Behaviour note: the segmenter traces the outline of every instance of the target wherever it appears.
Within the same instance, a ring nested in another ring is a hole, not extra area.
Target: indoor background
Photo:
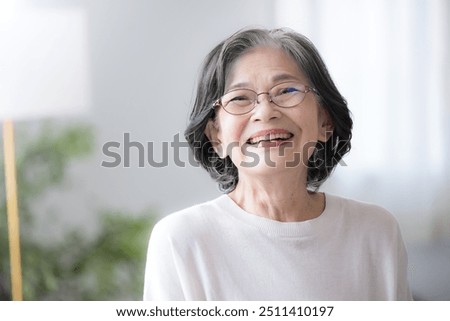
[[[7,98],[0,97],[0,118],[8,117],[4,106],[10,101],[27,102],[28,110],[15,116],[16,147],[23,264],[24,299],[43,300],[140,300],[147,242],[153,222],[172,212],[220,195],[216,185],[202,169],[192,164],[183,137],[199,71],[204,57],[217,43],[243,27],[289,27],[309,37],[321,53],[338,88],[348,102],[354,121],[352,150],[321,190],[382,205],[394,214],[400,225],[409,253],[410,283],[417,300],[450,300],[450,176],[447,165],[450,160],[450,3],[445,0],[234,0],[221,1],[201,0],[182,1],[121,0],[7,0],[0,3],[0,21],[7,21],[21,13],[27,14],[17,30],[0,29],[0,70],[7,69],[13,59],[22,68],[23,79],[12,73],[0,76],[0,92],[7,92]],[[42,83],[57,111],[48,113],[30,91],[22,91],[29,70],[53,74],[71,65],[74,73],[67,82]],[[0,181],[0,219],[1,235],[0,297],[8,300],[10,287],[4,190],[4,182]],[[23,47],[19,55],[13,52],[20,47],[22,34],[33,34],[38,49]],[[45,43],[51,52],[59,50],[66,59],[59,61],[39,52]],[[120,164],[113,166],[112,151],[121,158]],[[42,29],[35,27],[44,22]]]

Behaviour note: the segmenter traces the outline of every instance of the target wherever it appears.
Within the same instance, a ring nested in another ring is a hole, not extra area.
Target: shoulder
[[[151,238],[154,239],[169,238],[174,239],[187,240],[194,236],[198,237],[200,233],[204,233],[208,226],[216,225],[220,219],[221,216],[219,212],[221,208],[220,203],[223,197],[223,195],[213,200],[198,204],[189,207],[172,213],[166,216],[156,223],[153,229]]]
[[[388,257],[390,253],[396,257],[398,249],[402,247],[403,242],[400,229],[396,219],[390,212],[381,206],[370,203],[332,195],[327,195],[334,210],[332,214],[336,216],[333,226],[333,229],[344,239],[349,241],[355,246],[362,247],[367,250],[370,248],[372,252],[374,251]]]
[[[398,229],[398,224],[396,219],[393,214],[383,207],[372,203],[352,199],[330,194],[326,194],[327,202],[330,201],[333,210],[338,212],[341,214],[341,218],[349,225],[359,229],[368,229],[375,232],[385,231],[386,232],[396,233]]]

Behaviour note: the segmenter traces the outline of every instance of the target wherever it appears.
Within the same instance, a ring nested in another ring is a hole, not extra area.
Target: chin
[[[303,161],[300,153],[291,153],[281,154],[279,150],[269,149],[260,149],[262,150],[255,151],[250,154],[245,156],[238,164],[239,164],[238,168],[246,171],[250,171],[253,173],[268,173],[272,174],[276,172],[287,170],[297,169],[297,170],[301,169],[306,168],[305,162]]]

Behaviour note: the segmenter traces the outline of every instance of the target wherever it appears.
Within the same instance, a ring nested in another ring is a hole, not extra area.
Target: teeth
[[[269,141],[279,139],[284,139],[282,140],[289,139],[291,136],[291,134],[287,133],[278,133],[274,134],[270,134],[262,136],[254,137],[248,140],[250,144],[254,144],[258,143],[262,141]]]

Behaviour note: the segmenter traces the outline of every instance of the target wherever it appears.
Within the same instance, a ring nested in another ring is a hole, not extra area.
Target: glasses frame
[[[282,82],[275,85],[267,91],[258,93],[254,90],[249,88],[237,88],[229,91],[225,93],[219,98],[214,101],[212,105],[212,109],[215,109],[217,107],[221,107],[228,113],[232,115],[244,115],[249,113],[255,109],[256,105],[261,102],[257,100],[259,96],[264,94],[268,95],[269,102],[281,108],[292,108],[297,106],[303,102],[305,97],[308,92],[312,92],[319,95],[318,91],[313,87],[297,83],[305,87],[305,91],[300,91],[305,94],[303,98],[300,102],[295,105],[287,107],[281,106],[274,102],[271,94],[270,93],[274,88],[285,83],[294,83],[291,81],[285,81],[287,82]],[[238,90],[248,90],[256,94],[256,99],[252,102],[253,105],[251,109],[242,113],[233,113],[227,110],[225,106],[221,103],[224,96],[228,94]]]

